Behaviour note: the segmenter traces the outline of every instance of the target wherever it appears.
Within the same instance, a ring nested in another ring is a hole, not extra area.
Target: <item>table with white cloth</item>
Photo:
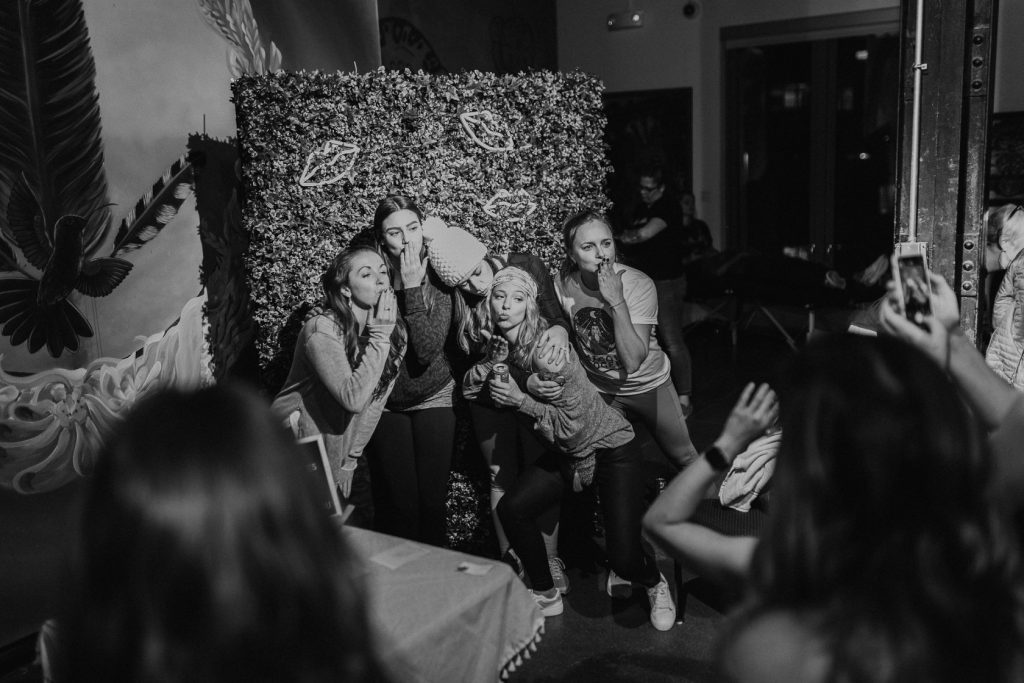
[[[544,619],[530,593],[507,564],[357,528],[343,527],[344,536],[364,565],[369,592],[370,619],[377,631],[379,655],[392,670],[397,680],[428,683],[497,681],[509,675],[534,648],[542,635]]]

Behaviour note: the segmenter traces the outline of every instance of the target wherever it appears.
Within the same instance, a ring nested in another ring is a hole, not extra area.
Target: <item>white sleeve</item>
[[[555,285],[555,293],[560,305],[564,312],[567,319],[571,321],[572,317],[572,309],[574,301],[567,293],[561,273],[553,278]]]
[[[630,314],[631,323],[640,324],[656,325],[658,316],[658,298],[653,280],[641,272],[634,269],[626,269],[623,273],[623,287],[624,295]]]

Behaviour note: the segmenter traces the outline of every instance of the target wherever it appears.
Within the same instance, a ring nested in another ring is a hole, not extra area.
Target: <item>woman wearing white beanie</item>
[[[537,303],[540,313],[551,324],[538,346],[546,357],[559,360],[568,353],[570,346],[568,330],[549,270],[541,259],[531,254],[519,253],[491,254],[481,241],[464,229],[446,225],[438,218],[428,218],[424,225],[430,264],[441,280],[455,289],[453,318],[458,346],[466,356],[465,370],[481,358],[488,340],[481,330],[481,312],[496,273],[508,266],[515,266],[528,272],[538,284]],[[507,561],[519,570],[518,559],[509,554],[509,544],[496,514],[497,503],[518,476],[520,464],[527,465],[539,456],[545,448],[534,436],[531,428],[512,411],[501,409],[489,402],[472,401],[470,405],[474,433],[491,474],[490,506],[500,549]],[[555,507],[542,522],[553,576],[561,592],[568,592],[568,582],[561,560],[557,558],[557,527],[558,511]],[[535,373],[527,383],[527,389],[541,399],[558,398],[563,387],[553,381],[544,381]]]

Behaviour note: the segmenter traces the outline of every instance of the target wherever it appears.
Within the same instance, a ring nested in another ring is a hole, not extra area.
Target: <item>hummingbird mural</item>
[[[62,215],[49,230],[38,202],[23,174],[10,195],[4,235],[13,240],[31,266],[41,272],[40,278],[30,276],[0,279],[0,323],[5,323],[0,333],[10,338],[10,343],[15,346],[28,342],[29,351],[35,353],[45,344],[51,356],[57,357],[66,349],[74,351],[79,348],[79,337],[93,337],[92,327],[76,306],[68,298],[74,290],[89,296],[105,296],[114,290],[129,273],[133,264],[123,259],[113,257],[87,258],[85,250],[85,235],[88,222],[84,216]]]
[[[46,2],[0,2],[0,325],[0,332],[14,347],[25,343],[32,354],[45,347],[54,358],[79,348],[81,338],[94,336],[93,327],[70,298],[75,293],[96,298],[110,294],[132,270],[132,263],[120,257],[150,241],[173,217],[192,189],[192,167],[180,157],[130,211],[118,230],[109,256],[97,257],[112,228],[104,163],[95,69],[81,0],[50,0]]]

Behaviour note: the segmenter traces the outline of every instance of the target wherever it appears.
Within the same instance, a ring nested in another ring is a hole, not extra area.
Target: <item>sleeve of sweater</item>
[[[590,426],[583,401],[584,393],[576,380],[565,383],[561,397],[556,404],[537,401],[527,393],[519,410],[524,414],[534,419],[536,429],[545,440],[557,446],[567,454],[575,454],[588,436]]]
[[[440,354],[444,352],[444,346],[449,330],[451,314],[451,303],[449,293],[442,291],[435,291],[434,306],[428,308],[426,304],[426,289],[432,285],[426,284],[419,287],[399,290],[396,292],[408,331],[408,341],[407,354],[411,355],[418,365],[427,366]]]
[[[352,369],[346,354],[344,340],[337,336],[321,331],[314,331],[306,340],[306,353],[320,381],[336,401],[348,411],[355,413],[361,412],[369,402],[382,373],[389,354],[392,325],[378,325],[370,323],[367,327],[369,340],[357,366]]]
[[[466,399],[473,400],[477,398],[483,390],[487,380],[493,367],[493,363],[486,359],[475,364],[465,373],[462,384],[463,394]]]

